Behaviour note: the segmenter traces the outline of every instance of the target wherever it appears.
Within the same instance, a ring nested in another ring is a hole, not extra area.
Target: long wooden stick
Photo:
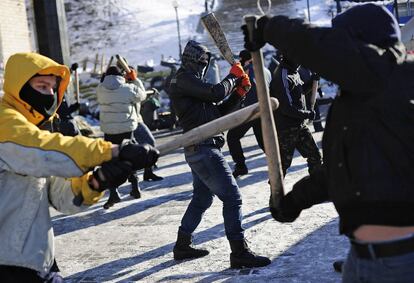
[[[270,98],[269,91],[264,78],[264,73],[263,56],[261,50],[251,52],[253,63],[253,69],[255,74],[257,94],[260,107],[262,132],[263,132],[263,138],[267,160],[271,191],[270,206],[275,208],[279,206],[280,201],[284,194],[284,188],[283,184],[281,163],[278,140],[272,110],[270,106]],[[246,16],[245,21],[249,32],[249,36],[251,39],[256,23],[256,16]]]
[[[206,139],[214,136],[218,134],[252,120],[256,119],[260,117],[259,104],[256,103],[236,111],[195,128],[187,132],[173,140],[164,144],[158,145],[157,148],[160,152],[160,155],[164,155],[179,148],[196,144]],[[276,110],[279,104],[277,98],[271,98],[271,109]]]
[[[221,117],[208,123],[202,125],[191,130],[171,141],[157,146],[157,148],[160,152],[160,155],[165,155],[179,148],[196,144],[208,138],[247,122],[256,119],[260,117],[259,104],[257,103],[249,106]],[[76,206],[80,206],[83,202],[83,197],[81,193],[74,198],[73,202]],[[271,106],[273,110],[277,109],[279,104],[277,99],[271,97]]]
[[[111,65],[114,58],[114,56],[111,56],[107,65],[107,67],[105,71],[106,72]]]
[[[318,82],[317,80],[313,80],[312,85],[311,95],[310,100],[310,106],[311,110],[314,110],[314,108],[316,101],[316,97],[318,86]]]
[[[128,65],[125,61],[123,57],[118,54],[117,53],[116,58],[121,65],[124,70],[128,73],[130,73],[131,70],[130,69]]]
[[[80,103],[80,97],[79,99],[80,94],[79,81],[79,75],[77,70],[74,70],[74,74],[75,90],[75,99],[77,103]]]
[[[101,56],[101,62],[100,66],[101,64],[100,69],[100,74],[103,74],[104,70],[104,64],[105,56],[103,53]]]

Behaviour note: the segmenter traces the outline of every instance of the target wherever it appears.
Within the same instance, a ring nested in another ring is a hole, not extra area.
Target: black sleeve
[[[230,113],[240,109],[241,108],[241,104],[243,100],[243,98],[242,98],[234,91],[233,93],[229,95],[227,99],[223,100],[223,102],[218,105],[217,106],[222,116]]]
[[[182,73],[177,79],[177,87],[181,89],[186,96],[190,96],[202,101],[211,102],[220,102],[228,95],[233,91],[236,85],[236,77],[232,75],[229,75],[220,82],[221,83],[215,84],[205,83],[195,76],[189,73]]]
[[[275,16],[269,20],[264,29],[264,36],[265,40],[277,48],[288,57],[333,82],[348,90],[355,90],[359,93],[376,94],[384,85],[386,76],[389,69],[386,61],[381,59],[382,53],[378,50],[353,38],[344,30],[328,28],[316,27],[306,24],[302,20],[296,19],[290,19],[284,16]],[[380,69],[374,71],[372,65],[375,60],[375,63],[384,62]]]
[[[330,200],[328,189],[327,180],[327,176],[326,169],[323,164],[321,167],[317,169],[310,175],[303,178],[296,183],[294,185],[291,192],[288,193],[298,207],[305,209],[317,204]]]

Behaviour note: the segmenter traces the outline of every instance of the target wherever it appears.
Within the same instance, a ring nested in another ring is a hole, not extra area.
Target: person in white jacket
[[[132,68],[130,73],[123,75],[120,69],[116,66],[110,66],[106,72],[103,81],[97,86],[97,98],[100,108],[100,126],[106,140],[119,145],[125,139],[134,139],[140,144],[146,144],[155,145],[155,140],[151,132],[144,123],[140,113],[140,108],[141,102],[145,100],[147,96],[143,84],[137,77],[136,71]],[[131,185],[130,195],[135,198],[140,198],[141,194],[139,190],[138,177],[136,172],[129,177]],[[120,201],[120,199],[117,188],[111,188],[108,200],[103,207],[107,209]],[[144,180],[162,180],[163,178],[154,174],[151,167],[144,169]]]
[[[93,139],[81,136],[71,137],[41,129],[44,124],[54,116],[62,101],[64,93],[69,82],[69,69],[40,54],[32,53],[16,53],[8,59],[5,70],[4,85],[4,94],[0,103],[0,261],[0,282],[62,282],[54,256],[54,234],[49,210],[50,206],[63,213],[74,213],[84,210],[101,198],[105,189],[124,183],[133,171],[154,164],[158,156],[157,150],[151,147],[124,142],[120,147],[102,139]],[[93,167],[101,165],[92,172]]]

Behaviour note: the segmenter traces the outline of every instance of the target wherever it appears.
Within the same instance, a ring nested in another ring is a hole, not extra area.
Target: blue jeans
[[[145,144],[143,143],[150,144],[151,146],[155,146],[155,140],[151,132],[147,126],[144,123],[140,122],[137,127],[134,131],[133,134],[136,141],[140,144]]]
[[[244,230],[242,227],[242,216],[241,209],[242,201],[238,186],[233,176],[230,168],[223,156],[220,149],[211,145],[200,145],[191,151],[186,147],[184,151],[186,160],[191,169],[193,178],[193,197],[181,221],[180,231],[188,234],[192,234],[199,224],[205,211],[212,205],[213,197],[215,194],[223,203],[223,213],[225,232],[228,240],[240,240],[244,239]]]
[[[352,247],[351,248],[344,266],[343,275],[343,283],[393,283],[391,282],[400,283],[409,283],[414,282],[414,252],[405,254],[399,256],[385,257],[374,259],[366,259],[358,257]]]

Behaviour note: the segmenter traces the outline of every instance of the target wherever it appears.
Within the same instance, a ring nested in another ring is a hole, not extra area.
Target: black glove
[[[310,110],[308,114],[308,119],[311,120],[315,120],[316,112],[314,110]]]
[[[75,63],[71,65],[71,71],[76,71],[77,70],[79,66],[78,63]]]
[[[243,32],[244,36],[244,43],[245,41],[244,47],[248,50],[252,52],[258,50],[265,45],[264,34],[264,29],[266,25],[269,20],[269,16],[263,16],[257,20],[255,30],[254,28],[253,34],[253,38],[250,38],[248,30],[246,25],[243,25],[241,28]]]
[[[128,164],[118,159],[112,159],[111,161],[105,162],[99,167],[93,171],[93,175],[96,180],[99,184],[99,188],[96,190],[101,192],[107,189],[112,188],[116,188],[123,184],[133,172],[132,167]]]
[[[124,140],[119,148],[119,159],[130,163],[134,171],[139,170],[145,168],[149,168],[155,164],[159,156],[159,151],[155,148],[148,144],[139,144],[133,143],[128,140]]]
[[[286,195],[281,199],[279,207],[276,208],[270,207],[270,211],[272,216],[276,221],[284,223],[287,222],[293,222],[300,214],[302,210],[294,201],[291,193],[289,193]]]

